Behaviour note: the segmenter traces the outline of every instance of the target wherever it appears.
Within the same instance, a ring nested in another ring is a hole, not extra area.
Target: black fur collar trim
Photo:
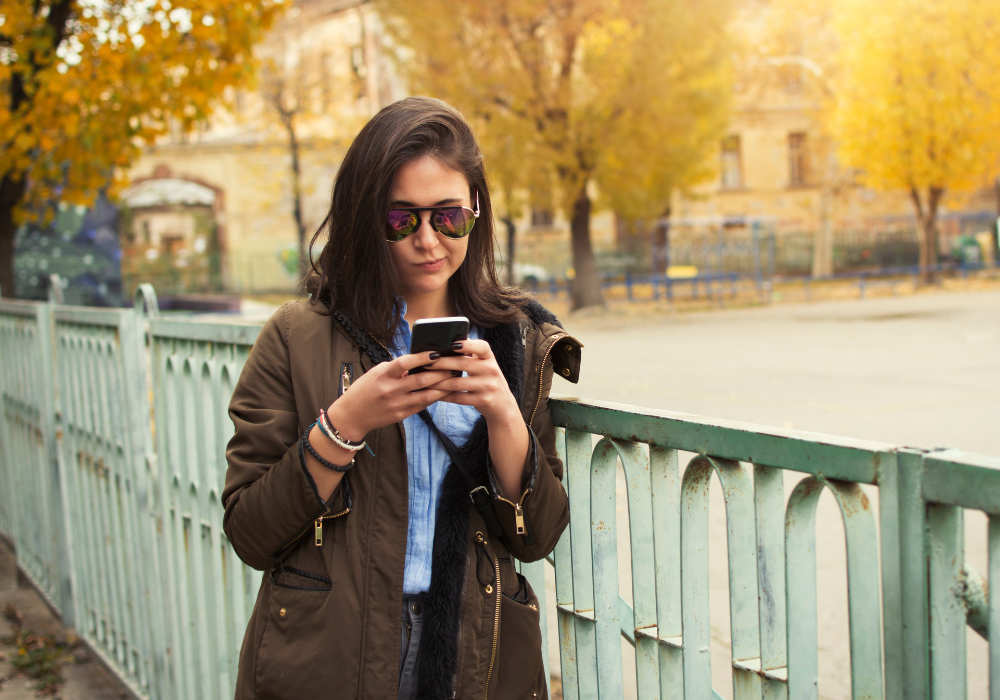
[[[444,479],[436,519],[433,549],[431,584],[425,599],[426,614],[417,661],[418,700],[444,700],[452,697],[452,683],[458,655],[458,633],[462,610],[462,590],[465,573],[470,504],[468,482],[458,469],[451,466]],[[524,349],[517,323],[488,329],[484,333],[484,338],[490,345],[514,397],[520,402],[524,384]],[[460,451],[467,464],[472,466],[480,483],[489,487],[487,464],[489,445],[485,419],[481,417],[475,424],[471,435]],[[530,302],[551,318],[556,318],[535,302]],[[526,311],[533,321],[535,316]]]

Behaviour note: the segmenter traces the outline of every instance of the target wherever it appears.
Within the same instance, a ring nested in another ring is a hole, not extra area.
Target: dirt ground
[[[79,642],[73,630],[64,628],[30,583],[17,572],[14,554],[8,543],[0,539],[0,643],[0,700],[26,700],[42,697],[70,700],[117,700],[130,697]],[[30,655],[36,661],[23,671],[14,666],[18,659],[25,659]],[[43,688],[45,674],[54,672],[62,680]],[[32,678],[29,673],[39,674],[44,678]]]

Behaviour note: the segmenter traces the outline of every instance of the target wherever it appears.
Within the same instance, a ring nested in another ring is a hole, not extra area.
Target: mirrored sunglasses
[[[433,229],[450,239],[461,239],[471,232],[480,213],[477,192],[475,210],[465,207],[446,206],[442,207],[391,208],[388,212],[386,238],[388,242],[399,242],[420,228],[421,221],[421,212],[430,212],[430,223]]]

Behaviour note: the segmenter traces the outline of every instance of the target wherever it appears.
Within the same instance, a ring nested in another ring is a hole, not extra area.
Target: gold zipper
[[[539,368],[539,386],[535,404],[528,422],[528,427],[530,428],[537,411],[540,404],[540,400],[543,387],[544,373],[544,366],[556,343],[556,342],[567,334],[558,334],[552,337],[552,341],[546,350]]]
[[[552,341],[546,350],[542,360],[539,366],[539,387],[536,401],[527,425],[530,429],[539,405],[543,387],[544,375],[544,366],[557,342],[562,338],[568,336],[568,334],[557,334],[552,337]],[[531,488],[525,490],[517,503],[513,502],[501,495],[497,494],[496,498],[508,504],[514,508],[515,512],[515,523],[518,536],[526,534],[526,529],[522,505]]]
[[[489,685],[495,661],[498,639],[501,603],[501,585],[499,563],[491,546],[490,545],[491,555],[494,561],[496,589],[496,604],[492,647],[491,656],[484,695],[484,700],[488,700]],[[476,538],[479,543],[485,547],[489,544],[485,539],[481,532],[476,532]]]
[[[314,521],[315,537],[315,546],[322,546],[323,542],[323,520],[328,519],[333,519],[344,515],[350,512],[350,506],[340,512],[333,515],[324,515],[319,517]]]

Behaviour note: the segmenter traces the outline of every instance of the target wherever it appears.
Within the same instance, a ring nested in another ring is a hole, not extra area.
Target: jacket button
[[[567,344],[564,349],[568,352],[572,352],[573,350],[573,346]]]
[[[562,370],[562,374],[567,377],[569,377],[571,373],[571,371],[569,368],[565,368]]]
[[[279,610],[279,614],[282,618],[283,617],[286,615],[286,608],[282,608]]]
[[[420,602],[415,602],[412,606],[412,614],[419,616],[422,612],[422,606]]]
[[[487,594],[491,594],[493,591],[493,589],[491,585],[489,584],[487,584],[485,588],[485,590]]]

